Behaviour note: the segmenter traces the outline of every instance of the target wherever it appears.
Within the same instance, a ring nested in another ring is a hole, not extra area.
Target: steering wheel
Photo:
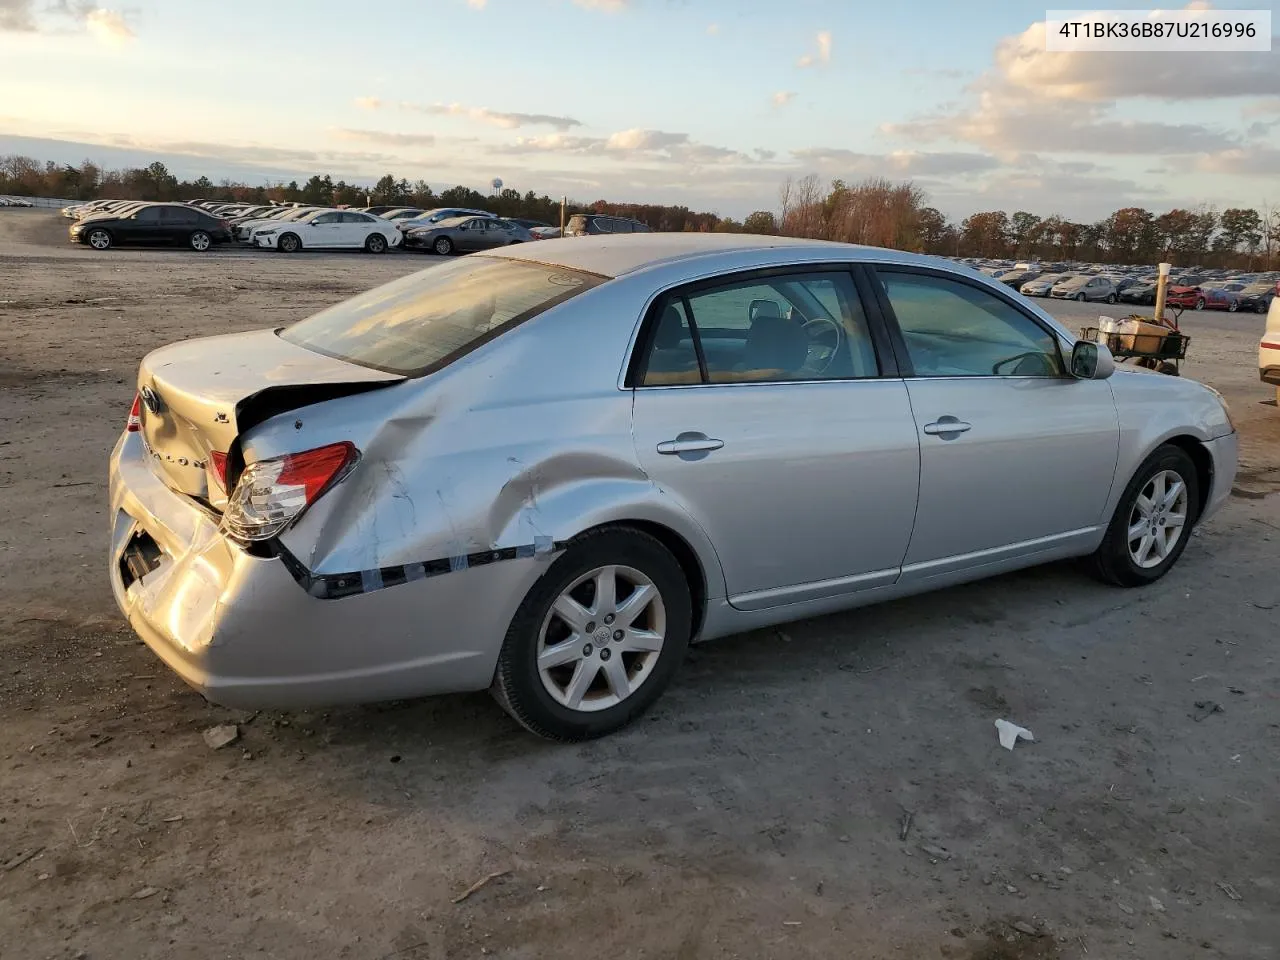
[[[818,317],[804,323],[801,328],[810,341],[805,366],[819,374],[824,374],[831,366],[838,354],[845,335],[841,325],[828,317]],[[834,341],[828,345],[822,341],[829,337]]]

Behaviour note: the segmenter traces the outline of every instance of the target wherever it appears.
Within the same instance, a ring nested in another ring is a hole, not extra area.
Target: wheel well
[[[1190,436],[1183,435],[1171,438],[1166,442],[1181,449],[1188,454],[1196,468],[1198,485],[1197,517],[1202,513],[1210,495],[1214,476],[1212,456],[1198,440]]]
[[[626,527],[648,534],[661,542],[672,554],[680,565],[690,589],[693,617],[692,637],[697,637],[705,617],[705,603],[707,595],[706,577],[696,552],[682,536],[667,527],[655,522],[636,520],[626,520],[605,525],[611,527]]]

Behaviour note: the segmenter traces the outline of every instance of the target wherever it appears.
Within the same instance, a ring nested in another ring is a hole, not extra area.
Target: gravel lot
[[[170,958],[641,958],[1266,958],[1280,945],[1280,672],[1276,656],[1280,577],[1280,414],[1255,372],[1262,317],[1211,313],[1183,318],[1193,341],[1186,373],[1216,385],[1230,400],[1244,441],[1240,483],[1227,509],[1203,528],[1172,575],[1146,591],[1109,590],[1061,564],[916,599],[699,646],[672,688],[638,727],[586,746],[551,746],[522,733],[484,694],[317,713],[246,715],[206,705],[133,638],[114,609],[104,569],[107,455],[123,425],[140,356],[168,340],[279,324],[431,262],[417,256],[91,251],[65,243],[66,222],[39,211],[0,211],[0,663],[0,957]],[[1000,750],[991,721],[1003,715],[1034,730],[1038,742]],[[240,723],[240,742],[213,752],[200,732],[221,722]],[[1097,315],[1097,306],[1053,304],[1074,327]],[[462,903],[451,902],[477,880],[507,870]],[[1195,721],[1196,701],[1216,701],[1224,710]]]

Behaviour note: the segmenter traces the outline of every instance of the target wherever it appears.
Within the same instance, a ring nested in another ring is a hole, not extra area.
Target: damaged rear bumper
[[[108,571],[117,604],[139,636],[184,681],[215,703],[242,708],[288,708],[371,701],[483,689],[490,685],[499,650],[516,604],[546,567],[537,557],[522,555],[483,565],[460,565],[443,575],[378,584],[378,589],[322,597],[309,590],[300,562],[252,555],[219,533],[217,516],[166,486],[149,466],[139,434],[124,433],[112,454],[110,475],[112,529]]]

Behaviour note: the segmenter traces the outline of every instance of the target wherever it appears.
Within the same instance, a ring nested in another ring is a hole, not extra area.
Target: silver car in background
[[[1076,340],[1046,313],[993,280],[939,259],[867,247],[748,235],[660,234],[544,241],[447,262],[370,291],[290,326],[163,346],[142,361],[129,422],[111,457],[109,578],[118,604],[142,639],[183,679],[213,701],[239,707],[293,707],[487,689],[530,731],[568,741],[617,730],[650,706],[673,676],[689,643],[914,594],[1064,557],[1086,557],[1095,575],[1128,587],[1157,581],[1179,559],[1194,526],[1226,500],[1236,470],[1237,436],[1220,396],[1194,381],[1117,369],[1105,347]]]
[[[1109,278],[1099,276],[1077,275],[1058,281],[1050,289],[1050,298],[1069,299],[1080,301],[1099,301],[1111,304],[1117,302],[1118,294],[1115,285]]]

